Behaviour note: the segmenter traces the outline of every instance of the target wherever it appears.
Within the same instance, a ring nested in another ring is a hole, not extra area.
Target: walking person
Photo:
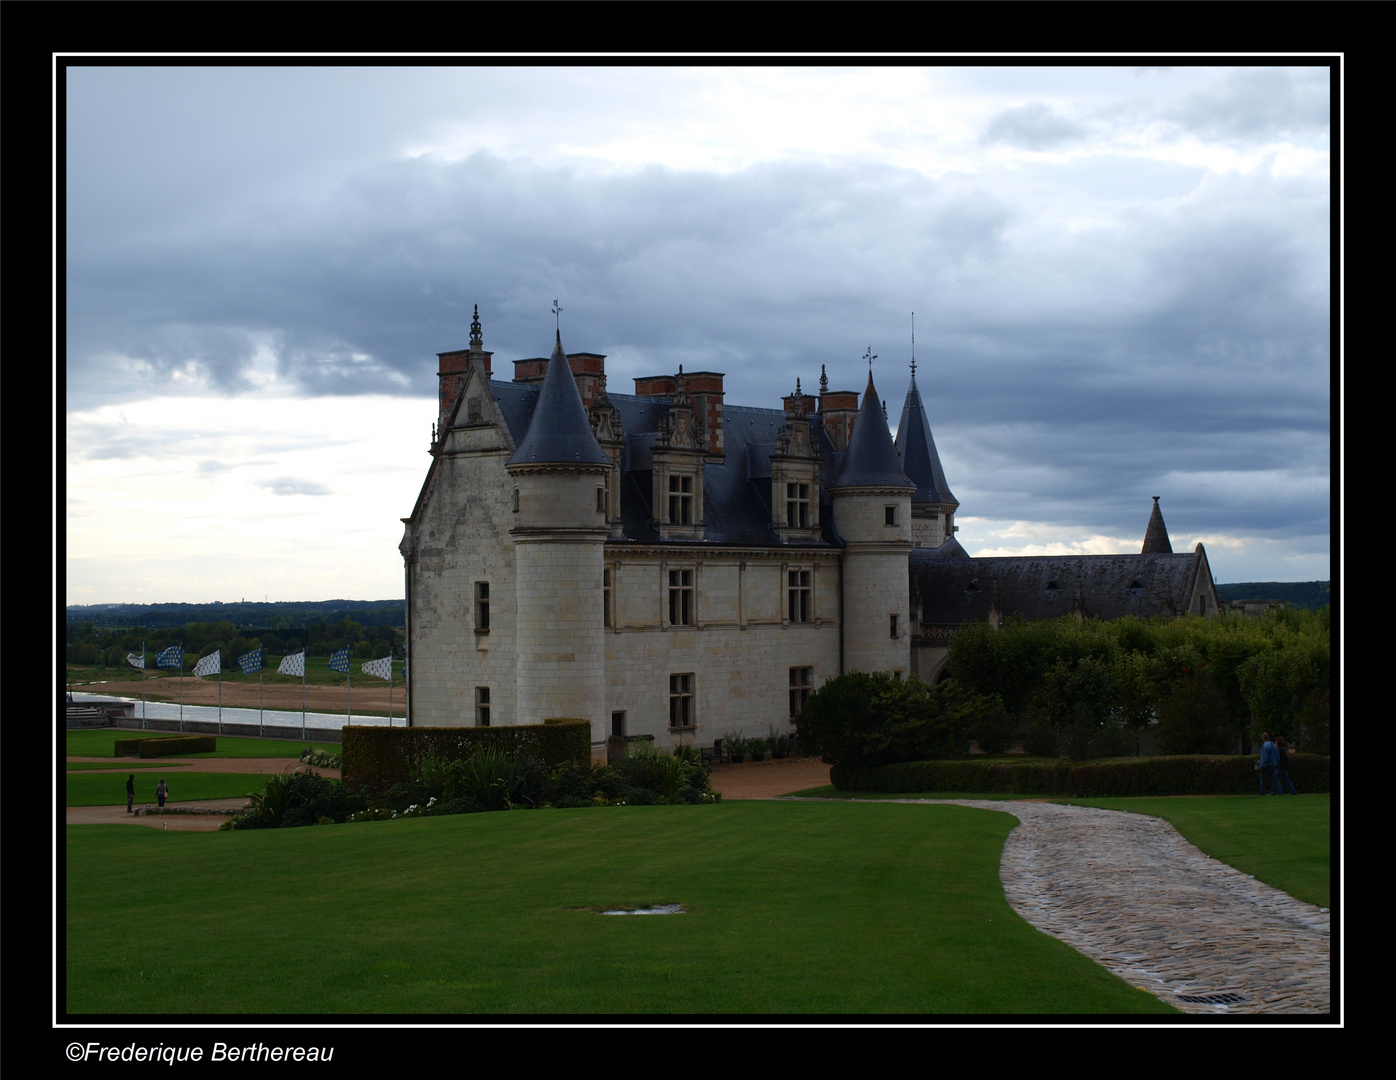
[[[126,790],[128,806],[128,813],[133,814],[134,790],[134,774],[130,774],[126,783]]]
[[[1273,793],[1297,795],[1297,792],[1289,778],[1288,770],[1290,761],[1285,737],[1279,737],[1275,740],[1278,759]]]
[[[1275,785],[1275,774],[1279,764],[1278,751],[1268,732],[1262,734],[1262,747],[1258,764],[1260,775],[1260,787],[1259,794],[1263,796],[1271,793]]]
[[[164,807],[166,798],[169,792],[169,790],[164,778],[161,778],[156,789],[158,804],[160,808]]]

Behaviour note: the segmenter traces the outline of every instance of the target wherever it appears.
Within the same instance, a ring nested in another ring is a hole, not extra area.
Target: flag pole
[[[302,737],[306,739],[306,684],[305,655],[303,655],[302,663],[303,695],[303,714]]]
[[[264,664],[259,669],[259,738],[263,736],[263,702],[264,698],[263,681]]]
[[[180,673],[180,702],[179,729],[182,734],[183,728],[183,684],[182,686],[183,674],[182,643],[181,640],[180,651],[180,663],[179,667]]]
[[[219,649],[220,655],[218,677],[218,732],[221,736],[221,648]]]
[[[392,679],[393,663],[391,646],[390,644],[389,663],[390,702],[390,708],[389,722],[390,729],[393,725],[393,701],[392,694],[393,686]]]
[[[146,697],[145,678],[146,646],[143,639],[142,646],[142,729],[146,729]]]

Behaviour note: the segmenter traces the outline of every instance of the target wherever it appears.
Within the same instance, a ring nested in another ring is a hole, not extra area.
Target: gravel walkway
[[[1294,898],[1200,852],[1164,820],[1140,814],[1031,801],[944,800],[955,804],[1009,812],[1021,821],[1006,842],[999,870],[1009,904],[1032,925],[1068,944],[1116,974],[1187,1013],[1235,1016],[1253,1014],[1320,1016],[1331,1011],[1329,912]]]

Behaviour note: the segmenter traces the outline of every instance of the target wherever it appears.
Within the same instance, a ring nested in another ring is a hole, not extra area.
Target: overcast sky
[[[917,378],[958,510],[959,540],[972,555],[1137,552],[1157,494],[1177,552],[1204,541],[1218,582],[1330,577],[1331,78],[1327,67],[926,67],[70,67],[58,73],[66,92],[64,186],[67,603],[400,598],[404,591],[398,543],[428,466],[438,352],[465,347],[476,303],[497,374],[552,350],[554,297],[567,350],[604,353],[611,391],[633,393],[633,377],[700,369],[724,372],[727,403],[775,408],[799,378],[809,392],[825,364],[832,389],[863,390],[870,347],[875,381],[895,426],[908,385],[914,311]]]

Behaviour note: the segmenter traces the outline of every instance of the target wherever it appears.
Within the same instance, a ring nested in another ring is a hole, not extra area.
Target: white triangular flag
[[[305,650],[296,653],[286,655],[281,662],[277,670],[277,674],[286,674],[304,677],[305,673]]]
[[[385,680],[390,680],[392,676],[392,657],[388,656],[381,659],[366,662],[361,665],[361,670],[366,674],[372,675]]]

